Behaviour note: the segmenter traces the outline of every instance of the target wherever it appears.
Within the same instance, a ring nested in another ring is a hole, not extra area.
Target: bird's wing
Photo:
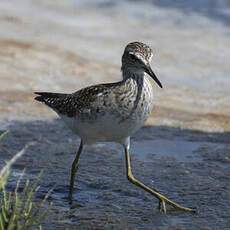
[[[35,94],[40,95],[35,97],[35,100],[39,101],[44,103],[55,111],[59,114],[64,115],[66,115],[70,117],[73,117],[83,113],[87,112],[92,109],[92,104],[96,104],[100,105],[103,100],[103,97],[111,93],[113,88],[116,87],[117,83],[110,83],[108,84],[101,84],[88,87],[87,87],[76,92],[71,94],[52,93],[46,92],[35,92]]]

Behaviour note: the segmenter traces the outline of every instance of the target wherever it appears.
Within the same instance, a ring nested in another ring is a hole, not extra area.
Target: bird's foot
[[[166,203],[174,208],[174,210],[181,211],[196,213],[196,209],[192,208],[190,208],[184,207],[178,204],[177,203],[162,199],[159,199],[159,201],[158,208],[160,212],[165,213],[167,212]]]
[[[160,212],[165,213],[166,213],[166,205],[164,200],[159,200],[158,208]]]

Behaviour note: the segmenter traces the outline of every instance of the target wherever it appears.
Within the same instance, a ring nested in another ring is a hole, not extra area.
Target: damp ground
[[[161,126],[156,127],[150,126],[143,127],[132,139],[131,157],[134,175],[148,185],[156,188],[164,194],[185,206],[197,208],[197,214],[174,212],[170,212],[166,215],[161,213],[157,210],[158,203],[155,198],[131,184],[126,178],[124,156],[122,147],[111,143],[105,144],[101,143],[93,146],[87,146],[81,156],[74,194],[74,201],[71,207],[67,200],[70,167],[79,143],[79,139],[65,128],[59,120],[50,121],[16,122],[9,127],[10,133],[1,144],[1,163],[11,157],[28,142],[35,141],[35,145],[31,147],[24,156],[14,164],[9,189],[13,186],[25,167],[28,178],[35,178],[40,171],[44,170],[40,188],[37,194],[38,199],[42,198],[48,191],[54,188],[48,200],[53,203],[50,209],[49,215],[43,224],[44,229],[167,229],[229,229],[229,216],[230,194],[229,187],[230,173],[229,166],[230,160],[229,156],[230,150],[229,133],[208,133]]]

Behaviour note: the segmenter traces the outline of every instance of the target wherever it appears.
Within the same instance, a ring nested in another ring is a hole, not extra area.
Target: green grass
[[[45,207],[48,193],[43,200],[38,203],[34,201],[37,192],[39,188],[39,184],[41,176],[41,173],[37,176],[33,182],[26,180],[23,184],[21,180],[25,178],[25,169],[22,173],[15,186],[15,189],[11,192],[7,192],[6,188],[12,164],[19,158],[23,156],[23,155],[30,146],[35,143],[29,143],[20,151],[1,169],[0,174],[0,230],[25,230],[33,228],[34,229],[42,229],[41,223],[44,219],[47,213]],[[0,139],[1,141],[7,136],[8,132],[0,132]],[[20,186],[20,192],[18,191]]]

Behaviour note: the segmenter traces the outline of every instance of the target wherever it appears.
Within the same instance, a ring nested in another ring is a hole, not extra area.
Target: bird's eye
[[[134,54],[130,54],[130,58],[135,61],[136,59],[137,61],[137,58]]]

